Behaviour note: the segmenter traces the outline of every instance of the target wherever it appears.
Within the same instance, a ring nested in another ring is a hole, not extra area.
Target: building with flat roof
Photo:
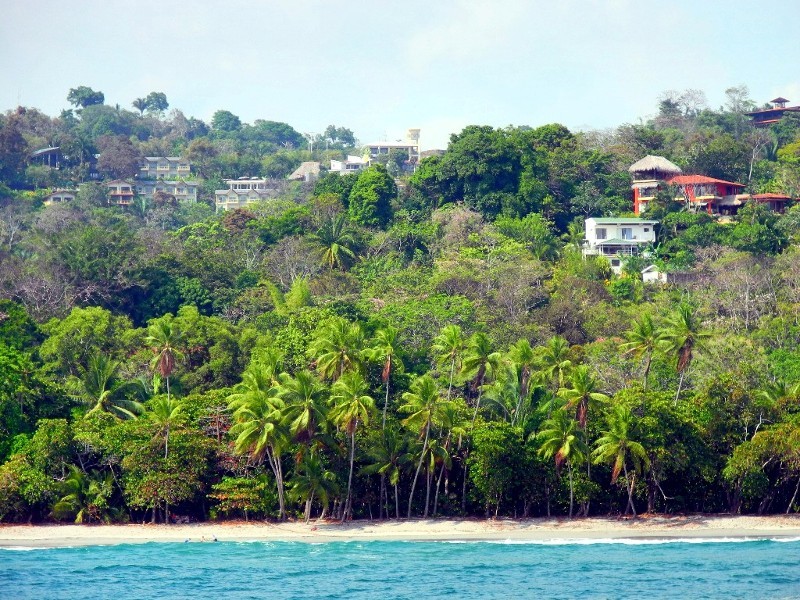
[[[250,204],[275,198],[280,191],[280,183],[274,180],[255,177],[241,177],[243,178],[225,180],[228,189],[215,190],[215,202],[217,211],[221,211],[243,208]]]
[[[607,218],[590,218],[585,220],[585,238],[583,248],[583,256],[598,255],[607,257],[611,264],[612,271],[619,274],[622,268],[622,261],[624,257],[640,254],[643,248],[651,245],[656,242],[655,228],[659,221],[634,218],[605,217]]]
[[[787,106],[789,101],[781,96],[770,101],[771,107],[749,112],[744,114],[750,117],[753,125],[760,128],[767,127],[781,120],[785,113],[792,113],[800,115],[800,106]]]

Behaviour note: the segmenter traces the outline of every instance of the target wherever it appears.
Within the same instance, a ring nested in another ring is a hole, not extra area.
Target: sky
[[[69,0],[0,0],[0,112],[19,106],[35,107],[54,117],[69,105],[65,99],[70,88],[86,85],[105,94],[106,103],[131,109],[131,101],[152,91],[165,92],[171,107],[208,122],[217,109],[229,110],[248,123],[261,119],[287,122],[302,133],[320,133],[330,124],[350,128],[361,142],[403,139],[408,128],[421,128],[421,149],[445,148],[450,136],[469,124],[534,127],[558,121],[573,130],[604,129],[641,121],[656,113],[659,96],[666,90],[702,89],[713,109],[725,103],[725,89],[744,84],[759,104],[781,95],[800,105],[800,37],[800,0],[783,0],[757,4],[749,0],[411,0],[391,2],[352,0]]]

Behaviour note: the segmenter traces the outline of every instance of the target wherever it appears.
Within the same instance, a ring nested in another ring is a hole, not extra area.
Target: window
[[[644,230],[645,233],[647,233],[651,230],[647,227],[645,227]]]
[[[620,266],[620,260],[618,259],[612,259],[611,261],[611,265],[614,267],[616,267]]]
[[[633,240],[633,232],[632,228],[626,228],[624,227],[621,229],[622,233],[622,239],[625,240]]]
[[[596,239],[600,240],[604,240],[607,239],[607,232],[606,228],[596,228],[595,232],[596,234]]]

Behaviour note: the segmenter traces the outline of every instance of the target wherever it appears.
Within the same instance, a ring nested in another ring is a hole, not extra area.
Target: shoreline
[[[213,541],[215,537],[221,542],[303,542],[307,543],[384,541],[435,542],[487,542],[608,541],[634,540],[649,541],[800,538],[800,516],[647,516],[629,520],[595,517],[586,519],[544,518],[520,520],[435,519],[336,522],[285,522],[281,523],[230,521],[175,525],[152,524],[120,525],[0,525],[0,548],[43,548],[77,546],[136,544],[152,542],[173,543]]]

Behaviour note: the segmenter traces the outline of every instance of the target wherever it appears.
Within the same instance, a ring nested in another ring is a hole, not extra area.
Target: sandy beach
[[[342,524],[335,522],[289,522],[285,523],[243,522],[227,522],[181,525],[0,525],[0,547],[47,547],[157,542],[212,541],[215,537],[220,541],[289,541],[314,543],[334,541],[483,541],[527,541],[589,539],[653,539],[800,538],[800,516],[679,516],[671,517],[652,516],[627,520],[610,518],[503,520],[440,520],[358,521]]]

